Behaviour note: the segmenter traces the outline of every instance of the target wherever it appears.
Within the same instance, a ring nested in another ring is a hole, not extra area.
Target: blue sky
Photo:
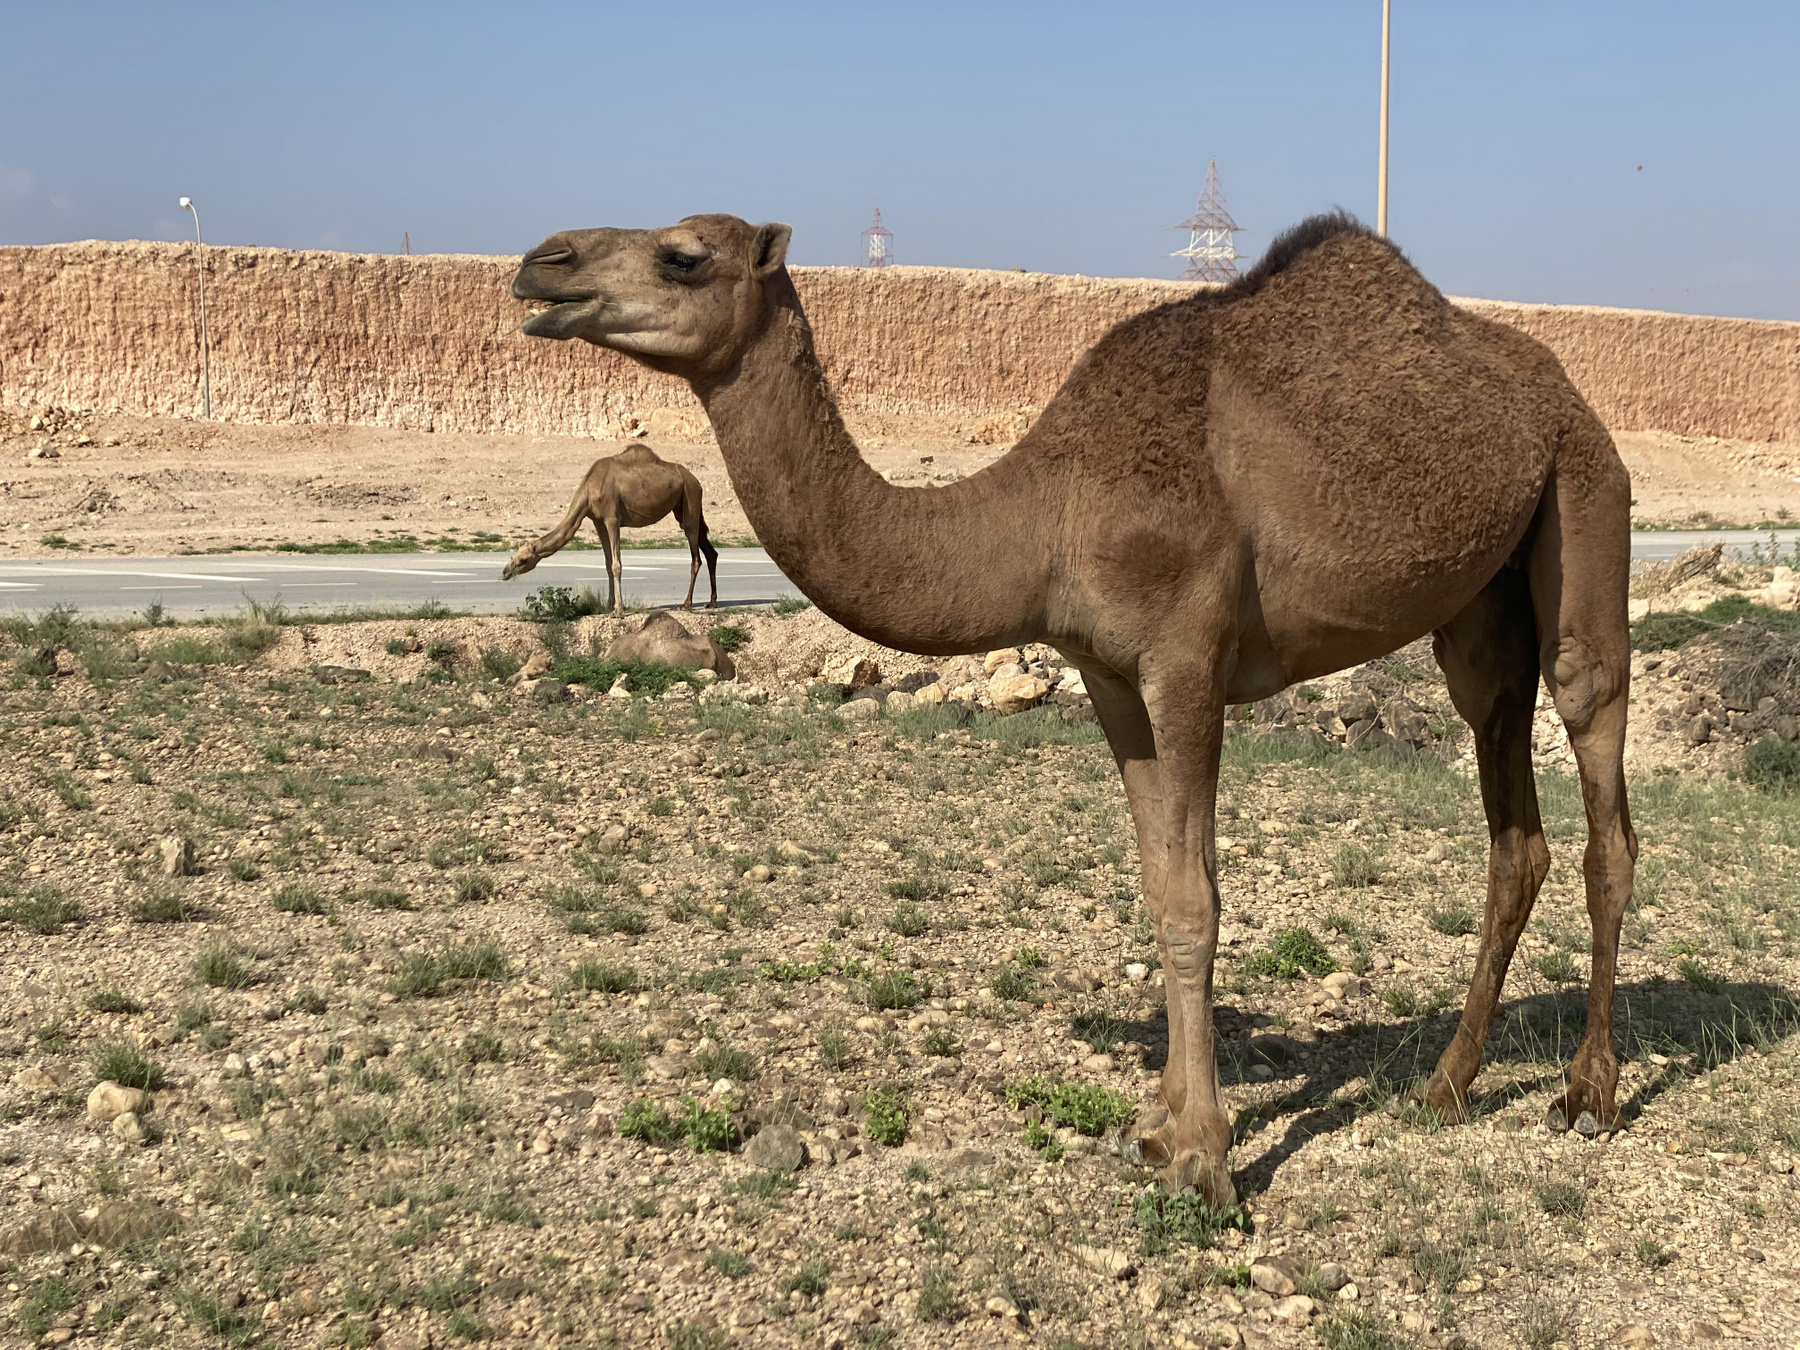
[[[1374,218],[1379,0],[1251,5],[731,4],[99,4],[8,1],[2,14],[8,70],[0,91],[0,243],[180,236],[179,194],[196,198],[211,242],[395,252],[407,230],[417,251],[520,252],[556,228],[658,224],[709,209],[793,224],[795,262],[853,263],[872,206],[881,206],[900,262],[1173,277],[1174,224],[1191,212],[1209,157],[1217,159],[1244,253],[1256,254],[1282,226],[1334,204]],[[1800,320],[1800,7],[1789,3],[1396,2],[1390,231],[1435,282],[1458,294]]]

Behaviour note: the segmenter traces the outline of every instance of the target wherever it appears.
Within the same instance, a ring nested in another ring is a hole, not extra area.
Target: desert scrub
[[[1135,1113],[1133,1106],[1120,1094],[1105,1087],[1068,1083],[1047,1075],[1015,1081],[1006,1086],[1005,1094],[1008,1105],[1016,1110],[1033,1104],[1057,1124],[1067,1126],[1086,1136],[1099,1137],[1128,1123]]]
[[[1800,790],[1800,742],[1785,741],[1773,736],[1766,736],[1753,744],[1745,753],[1744,770],[1746,780],[1754,786],[1772,794],[1790,795]]]
[[[1268,976],[1284,979],[1294,979],[1304,975],[1322,976],[1337,970],[1337,962],[1331,957],[1318,937],[1306,926],[1297,926],[1278,933],[1263,951],[1253,954],[1243,962],[1241,969],[1245,975],[1256,977]]]
[[[731,624],[721,624],[708,628],[707,637],[727,654],[734,653],[746,645],[751,639],[751,632],[741,625]]]
[[[926,997],[928,991],[923,981],[910,971],[893,971],[868,978],[865,987],[867,1004],[877,1010],[898,1010],[914,1007]]]
[[[905,1141],[910,1122],[910,1102],[904,1088],[890,1086],[875,1089],[864,1100],[867,1135],[878,1143],[891,1147],[897,1147]]]
[[[1228,1228],[1244,1229],[1247,1218],[1241,1209],[1217,1210],[1193,1193],[1170,1194],[1158,1187],[1153,1187],[1138,1195],[1134,1212],[1140,1229],[1140,1248],[1144,1255],[1160,1255],[1179,1243],[1210,1249],[1220,1233]]]
[[[618,1133],[623,1137],[658,1146],[666,1146],[680,1137],[682,1132],[669,1115],[666,1109],[650,1099],[640,1097],[632,1101],[620,1115],[617,1124]]]
[[[1332,859],[1331,869],[1334,882],[1339,888],[1356,889],[1366,889],[1381,876],[1381,868],[1378,860],[1369,850],[1352,843],[1343,843],[1336,851]]]
[[[90,1061],[90,1067],[97,1081],[112,1081],[122,1086],[152,1091],[162,1086],[165,1080],[164,1070],[134,1046],[121,1042],[111,1042],[102,1045],[95,1050]]]
[[[590,960],[580,964],[571,971],[569,988],[575,992],[596,992],[606,994],[626,993],[638,987],[639,973],[635,968],[627,965],[613,965],[597,960]]]
[[[91,1011],[110,1014],[136,1014],[144,1011],[144,1005],[116,988],[110,986],[94,990],[85,1001],[85,1006]]]
[[[329,906],[323,895],[313,887],[300,883],[291,883],[278,888],[272,898],[273,907],[277,912],[308,915],[323,915],[329,911]]]
[[[134,922],[150,924],[193,922],[205,917],[205,912],[201,906],[186,899],[180,891],[172,888],[154,890],[133,902],[127,909]]]
[[[685,1096],[681,1099],[681,1114],[678,1125],[694,1152],[724,1151],[730,1148],[734,1135],[734,1130],[728,1113],[722,1109],[706,1107],[697,1097]]]
[[[39,935],[56,935],[65,927],[77,923],[83,918],[81,908],[77,902],[67,897],[56,887],[44,884],[32,888],[25,896],[7,901],[0,909],[0,918]]]
[[[208,986],[232,990],[240,990],[250,985],[255,979],[253,965],[231,945],[223,942],[215,942],[203,947],[196,957],[194,967],[196,975]]]

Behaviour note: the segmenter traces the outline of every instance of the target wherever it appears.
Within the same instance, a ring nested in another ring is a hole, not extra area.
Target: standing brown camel
[[[661,459],[647,445],[637,444],[612,457],[597,458],[584,477],[563,520],[548,534],[516,551],[503,569],[503,581],[533,569],[539,562],[566,546],[579,530],[584,519],[592,520],[604,552],[609,585],[608,609],[623,614],[620,527],[645,528],[672,513],[688,539],[691,560],[690,583],[682,609],[693,609],[693,592],[703,553],[712,585],[708,609],[717,608],[717,551],[710,541],[702,510],[702,487],[687,467]]]
[[[1217,1081],[1211,999],[1220,900],[1215,878],[1215,803],[1224,709],[1396,649],[1430,631],[1457,709],[1474,730],[1492,845],[1482,939],[1459,1029],[1419,1096],[1448,1119],[1463,1116],[1510,959],[1549,864],[1531,775],[1531,727],[1540,672],[1572,739],[1590,826],[1584,868],[1593,939],[1587,1031],[1547,1123],[1588,1133],[1615,1128],[1617,1067],[1611,1031],[1616,949],[1636,856],[1622,769],[1628,678],[1629,481],[1607,433],[1546,349],[1521,333],[1454,308],[1388,243],[1341,215],[1312,218],[1282,236],[1244,279],[1123,321],[1082,357],[1032,428],[1008,454],[970,478],[939,488],[892,487],[861,458],[835,406],[784,261],[790,228],[710,214],[657,230],[599,229],[556,234],[526,255],[511,287],[516,298],[552,303],[523,324],[530,336],[583,339],[687,379],[707,410],[747,516],[773,559],[824,612],[872,641],[925,654],[969,653],[1032,641],[1051,643],[1081,670],[1125,782],[1167,983],[1170,1052],[1160,1089],[1167,1117],[1138,1131],[1137,1145],[1171,1188],[1194,1186],[1215,1206],[1235,1200],[1227,1159],[1232,1133]]]

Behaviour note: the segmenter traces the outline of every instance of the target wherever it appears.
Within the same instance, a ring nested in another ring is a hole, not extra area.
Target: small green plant
[[[878,1143],[891,1147],[897,1147],[904,1142],[910,1125],[910,1103],[904,1088],[889,1086],[875,1089],[864,1100],[867,1135]]]
[[[1653,1269],[1660,1269],[1673,1261],[1676,1254],[1652,1237],[1644,1237],[1637,1242],[1633,1251],[1634,1258],[1642,1264]]]
[[[263,870],[254,858],[244,855],[239,855],[230,859],[227,865],[229,876],[240,882],[252,882],[260,878]]]
[[[613,965],[597,960],[590,960],[580,964],[570,974],[570,988],[578,992],[598,992],[606,994],[628,993],[638,987],[639,973],[633,966]]]
[[[1540,1184],[1537,1188],[1537,1198],[1545,1213],[1556,1216],[1575,1218],[1582,1218],[1586,1212],[1588,1198],[1586,1188],[1578,1183],[1563,1179],[1553,1179]]]
[[[948,1027],[932,1027],[922,1038],[920,1044],[924,1054],[935,1057],[953,1057],[960,1054],[961,1047],[956,1034]]]
[[[821,1257],[801,1264],[782,1284],[784,1292],[801,1294],[811,1298],[821,1297],[828,1287],[831,1265]]]
[[[403,638],[391,638],[384,641],[383,648],[387,655],[398,657],[404,656],[415,650],[414,644]]]
[[[1800,742],[1783,740],[1772,736],[1765,736],[1750,746],[1745,754],[1744,769],[1746,781],[1763,791],[1778,795],[1791,795],[1800,791]]]
[[[1005,963],[996,969],[991,979],[990,986],[995,995],[1003,1000],[1014,1001],[1028,999],[1035,990],[1036,981],[1029,968],[1014,960]]]
[[[1425,913],[1428,924],[1435,931],[1446,936],[1459,936],[1477,933],[1480,928],[1480,919],[1468,906],[1457,900],[1443,905],[1434,905],[1427,908]]]
[[[91,1058],[90,1066],[97,1080],[115,1082],[122,1086],[152,1091],[162,1086],[165,1076],[161,1066],[148,1058],[136,1047],[123,1042],[109,1042],[98,1047]]]
[[[929,922],[920,908],[911,902],[904,902],[897,906],[887,921],[886,928],[902,937],[913,938],[919,937],[929,930]]]
[[[75,1308],[81,1296],[78,1288],[60,1276],[51,1276],[38,1284],[19,1309],[20,1322],[34,1341],[44,1338],[61,1316]]]
[[[1372,852],[1356,844],[1347,842],[1339,846],[1332,858],[1331,871],[1334,883],[1340,888],[1353,889],[1366,889],[1381,877],[1380,862]]]
[[[106,987],[96,990],[87,997],[86,1007],[95,1012],[111,1014],[136,1014],[144,1011],[144,1005],[114,987]]]
[[[648,1098],[639,1098],[632,1101],[618,1117],[617,1132],[623,1137],[658,1146],[664,1147],[680,1138],[683,1132],[674,1122],[665,1108]]]
[[[848,1036],[842,1027],[833,1026],[821,1032],[818,1039],[820,1062],[827,1068],[835,1071],[843,1068],[852,1062],[853,1057]]]
[[[1403,1339],[1370,1313],[1359,1309],[1335,1311],[1315,1326],[1316,1334],[1327,1350],[1410,1350],[1411,1342]]]
[[[494,942],[452,945],[446,948],[438,955],[437,962],[444,978],[484,981],[496,981],[508,978],[511,968],[501,948]]]
[[[771,613],[777,618],[786,618],[805,611],[812,607],[811,601],[798,596],[782,596],[777,599],[771,607]]]
[[[1076,1013],[1071,1019],[1071,1030],[1097,1054],[1110,1053],[1124,1037],[1126,1025],[1121,1019],[1103,1010],[1091,1009]]]
[[[489,647],[481,649],[479,663],[484,673],[496,680],[503,683],[509,680],[521,669],[523,662],[518,656],[504,648]]]
[[[1244,1229],[1247,1219],[1242,1209],[1229,1211],[1214,1209],[1198,1195],[1190,1192],[1171,1194],[1158,1187],[1141,1192],[1135,1203],[1135,1214],[1140,1230],[1140,1247],[1145,1255],[1161,1255],[1177,1244],[1185,1244],[1210,1249],[1219,1234],[1228,1228]]]
[[[323,915],[329,911],[329,906],[323,895],[313,887],[300,883],[291,883],[278,888],[272,898],[273,907],[277,912],[308,915]]]
[[[1027,1120],[1023,1132],[1023,1142],[1030,1148],[1043,1154],[1051,1162],[1059,1161],[1066,1155],[1066,1148],[1040,1120]]]
[[[751,632],[740,624],[719,624],[708,629],[707,637],[727,654],[735,653],[747,644],[751,638]]]
[[[542,623],[567,623],[597,612],[602,608],[602,602],[594,591],[584,586],[579,593],[570,588],[545,586],[526,597],[521,607],[520,617],[527,622]]]
[[[481,872],[467,872],[456,877],[454,882],[456,902],[464,904],[481,903],[493,898],[498,892],[498,885],[491,875]]]
[[[1537,972],[1548,982],[1554,984],[1567,984],[1577,982],[1580,977],[1580,968],[1571,954],[1559,949],[1539,955],[1532,963]]]
[[[1704,993],[1716,995],[1722,992],[1725,984],[1720,978],[1710,972],[1698,960],[1691,956],[1683,956],[1676,962],[1675,969],[1679,978],[1692,987]]]
[[[1254,977],[1269,976],[1282,979],[1294,979],[1304,975],[1323,976],[1339,968],[1318,937],[1306,926],[1298,926],[1284,930],[1275,936],[1263,951],[1252,954],[1242,965],[1243,974]]]
[[[196,1003],[191,1002],[180,1005],[177,1014],[177,1029],[185,1033],[189,1033],[206,1028],[213,1023],[215,1014],[210,1004],[202,1002]]]
[[[471,1064],[504,1062],[505,1054],[503,1039],[490,1028],[479,1028],[465,1036],[461,1049],[463,1060]]]
[[[726,1151],[731,1144],[734,1133],[729,1114],[722,1109],[706,1107],[698,1098],[684,1096],[679,1124],[693,1152]]]
[[[959,1320],[966,1314],[966,1309],[957,1296],[947,1273],[939,1267],[926,1272],[921,1284],[916,1305],[917,1316],[921,1321],[951,1323]]]
[[[871,977],[866,981],[866,1000],[870,1007],[879,1010],[896,1010],[914,1007],[926,997],[927,990],[920,978],[909,971],[891,971]]]
[[[715,1249],[707,1254],[703,1262],[705,1267],[728,1279],[734,1280],[740,1279],[749,1274],[752,1268],[750,1261],[742,1253],[727,1249]]]
[[[1006,1085],[1005,1094],[1008,1105],[1016,1110],[1033,1104],[1057,1124],[1067,1126],[1086,1136],[1099,1137],[1130,1122],[1135,1113],[1133,1106],[1120,1094],[1104,1087],[1070,1083],[1045,1075],[1019,1080]]]
[[[234,946],[223,942],[213,942],[202,948],[196,957],[194,965],[196,975],[206,984],[212,987],[233,990],[243,989],[254,981],[254,971],[250,962],[242,957]]]
[[[82,918],[82,910],[77,902],[63,895],[59,888],[46,884],[33,887],[24,897],[7,902],[0,910],[0,918],[40,935],[54,935],[60,933],[64,927],[78,923]]]
[[[155,889],[131,903],[128,912],[135,922],[147,924],[194,922],[205,917],[205,910],[196,902],[190,901],[177,888]]]

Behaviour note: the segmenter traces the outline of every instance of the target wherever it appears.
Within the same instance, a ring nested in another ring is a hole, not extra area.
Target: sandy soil
[[[49,553],[44,537],[57,534],[73,547],[162,556],[175,552],[417,537],[422,541],[498,535],[509,547],[544,532],[559,519],[592,459],[617,452],[626,443],[569,437],[511,437],[413,432],[369,427],[266,426],[92,415],[51,436],[28,432],[18,420],[0,444],[0,554],[35,556]],[[867,456],[892,481],[922,485],[964,477],[996,457],[1001,447],[891,436],[860,427]],[[746,541],[751,535],[714,444],[676,434],[647,440],[661,455],[688,464],[705,486],[707,522],[717,543]],[[680,538],[671,520],[629,536],[637,541]],[[33,460],[28,452],[49,442],[60,457]]]
[[[369,427],[265,426],[93,415],[65,422],[52,435],[29,431],[18,417],[0,429],[0,555],[39,556],[52,551],[45,538],[60,538],[66,547],[147,554],[412,538],[513,545],[546,530],[561,514],[591,460],[625,444],[571,437],[515,437],[409,432]],[[1616,438],[1635,482],[1637,520],[1668,524],[1756,524],[1800,511],[1800,453],[1792,449],[1643,432]],[[993,461],[1004,449],[904,426],[854,425],[869,460],[892,481],[919,485],[956,480]],[[682,419],[672,418],[648,440],[660,453],[690,465],[705,486],[709,524],[716,541],[740,542],[750,534],[716,447]],[[641,541],[679,537],[671,520],[632,536]],[[58,458],[30,459],[29,451],[46,443],[58,449]]]

